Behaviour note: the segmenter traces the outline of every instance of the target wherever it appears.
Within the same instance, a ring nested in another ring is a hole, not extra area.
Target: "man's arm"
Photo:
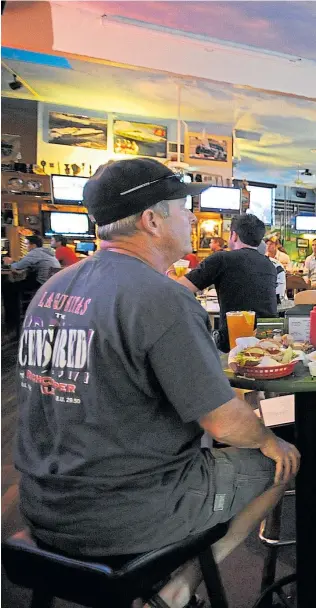
[[[305,261],[303,273],[304,278],[308,285],[309,283],[310,285],[310,278],[311,274],[310,261],[308,257]]]
[[[191,292],[196,293],[197,291],[205,289],[214,283],[223,270],[223,256],[223,252],[219,252],[207,257],[196,268],[192,270],[185,276],[178,278],[175,273],[170,270],[168,272],[168,276],[188,288]],[[225,251],[224,255],[227,255]]]
[[[299,467],[300,457],[299,453],[294,446],[276,437],[270,429],[264,426],[247,403],[236,398],[234,398],[206,415],[199,420],[200,424],[203,429],[218,441],[240,448],[259,448],[264,455],[275,461],[276,465],[275,479],[275,483],[287,483],[291,477],[297,473]]]
[[[162,390],[168,401],[178,413],[184,424],[198,421],[203,429],[218,440],[234,446],[250,448],[258,448],[267,456],[275,460],[278,466],[276,480],[281,479],[282,471],[294,470],[298,456],[288,456],[285,465],[283,451],[291,452],[296,448],[283,446],[270,430],[265,428],[257,418],[248,404],[237,399],[224,374],[215,344],[209,333],[205,313],[201,307],[194,303],[191,311],[185,304],[186,295],[183,294],[184,301],[182,313],[169,329],[152,345],[148,353],[148,360]],[[289,461],[293,458],[293,468]]]
[[[282,300],[285,296],[286,290],[286,274],[284,268],[280,265],[276,267],[277,277],[277,283],[276,292],[280,297]]]
[[[30,251],[20,260],[11,264],[11,268],[14,270],[24,270],[31,269],[33,268],[32,251]]]
[[[56,258],[59,262],[61,267],[64,268],[65,264],[65,261],[63,253],[58,250],[61,248],[57,248],[55,252],[55,256]]]
[[[168,269],[167,274],[168,277],[174,280],[188,288],[192,293],[197,293],[199,290],[190,280],[185,277],[187,276],[178,277],[175,272],[173,268],[174,267],[172,267]]]
[[[236,397],[210,412],[199,420],[200,426],[217,441],[239,448],[259,448],[268,435],[271,435],[271,431],[264,426],[247,402],[241,400]]]

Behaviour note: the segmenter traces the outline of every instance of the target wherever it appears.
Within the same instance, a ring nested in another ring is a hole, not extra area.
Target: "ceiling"
[[[166,1],[158,2],[153,1],[141,2],[126,1],[120,2],[92,1],[72,2],[75,7],[101,15],[117,15],[136,20],[140,20],[148,23],[227,41],[316,60],[316,39],[315,32],[316,10],[316,2],[286,1],[268,1],[260,2],[255,1],[241,2],[229,0],[225,2],[208,1],[204,2],[179,1],[175,2]]]
[[[297,176],[298,167],[310,169],[316,176],[316,154],[310,151],[316,149],[316,101],[282,93],[282,70],[280,69],[280,92],[270,92],[251,88],[240,83],[214,81],[186,76],[181,78],[181,118],[187,122],[191,130],[206,130],[211,133],[229,135],[237,129],[235,144],[235,176],[254,180],[286,184],[293,183]],[[66,53],[39,54],[4,48],[3,53],[2,95],[34,100],[103,113],[110,112],[132,116],[155,117],[169,124],[169,139],[175,140],[175,123],[171,124],[177,117],[177,75],[130,66],[121,67],[80,59]],[[316,21],[316,2],[91,2],[54,3],[78,14],[87,22],[87,14],[99,16],[105,14],[140,20],[208,36],[215,36],[237,43],[263,47],[274,52],[298,54],[309,59],[316,59],[316,38],[311,31],[312,20]],[[12,78],[12,72],[16,73],[26,86],[13,92],[8,85]],[[301,178],[309,185],[316,184],[315,178]]]

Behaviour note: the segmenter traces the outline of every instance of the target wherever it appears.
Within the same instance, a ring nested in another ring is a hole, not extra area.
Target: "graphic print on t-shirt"
[[[44,292],[37,306],[39,311],[36,316],[32,315],[27,315],[24,322],[22,334],[20,340],[18,358],[20,369],[21,387],[31,391],[34,384],[39,385],[41,394],[53,397],[56,401],[79,404],[81,400],[76,393],[78,383],[89,384],[89,358],[91,346],[95,331],[89,328],[71,327],[67,314],[67,328],[65,321],[67,313],[82,316],[87,312],[91,299],[54,292]],[[43,315],[39,310],[42,309],[50,309],[52,315],[48,323],[43,323]]]

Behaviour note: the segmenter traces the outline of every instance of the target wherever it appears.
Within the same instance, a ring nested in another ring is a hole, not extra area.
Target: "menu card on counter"
[[[297,316],[292,316],[294,317],[288,316],[288,333],[293,337],[295,341],[305,341],[309,342],[310,336],[310,316],[304,316],[301,317]]]
[[[262,415],[265,426],[270,427],[293,423],[295,419],[294,404],[294,395],[285,395],[285,396],[260,400],[260,403]],[[254,410],[258,417],[260,417],[260,410]]]

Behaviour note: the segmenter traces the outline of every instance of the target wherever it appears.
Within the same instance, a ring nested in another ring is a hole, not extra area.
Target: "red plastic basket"
[[[288,376],[294,371],[295,364],[299,361],[295,360],[287,364],[282,364],[278,366],[268,367],[260,367],[256,366],[252,367],[239,366],[237,365],[236,373],[240,375],[246,376],[250,378],[261,379],[276,379]]]

